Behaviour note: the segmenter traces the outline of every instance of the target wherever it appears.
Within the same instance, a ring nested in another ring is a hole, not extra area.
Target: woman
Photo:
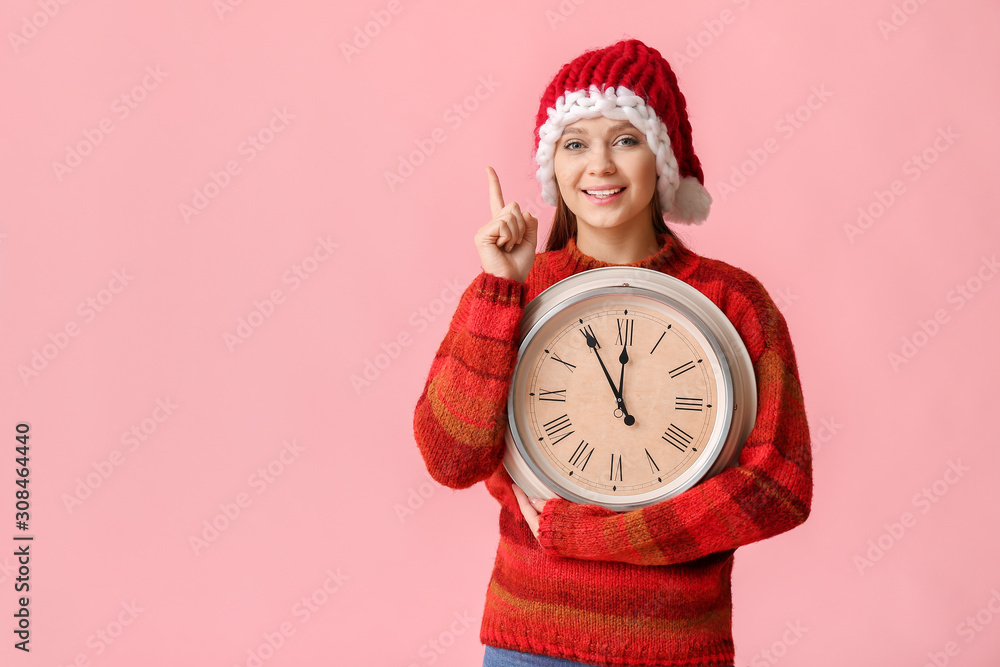
[[[634,39],[585,53],[562,67],[543,95],[536,121],[537,176],[547,202],[558,207],[545,252],[535,254],[538,221],[514,202],[504,203],[498,175],[487,167],[493,219],[478,230],[474,240],[484,269],[462,296],[415,409],[414,435],[431,476],[444,485],[461,489],[483,480],[500,505],[500,542],[486,600],[480,638],[486,646],[484,667],[531,665],[729,666],[735,663],[732,629],[731,573],[735,548],[787,531],[808,518],[812,494],[810,439],[794,353],[785,321],[760,283],[746,271],[691,252],[665,225],[664,216],[683,224],[705,220],[711,201],[693,145],[684,101],[670,67],[657,51]],[[517,356],[520,321],[526,304],[547,287],[577,272],[610,265],[638,266],[661,271],[693,285],[722,309],[741,335],[754,364],[758,394],[758,417],[735,466],[672,498],[638,510],[620,512],[556,498],[544,502],[525,497],[502,466],[507,396]]]

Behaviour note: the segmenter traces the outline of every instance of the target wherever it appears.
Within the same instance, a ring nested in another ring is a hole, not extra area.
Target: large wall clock
[[[756,382],[750,357],[734,326],[714,303],[687,283],[658,271],[634,267],[604,267],[577,273],[545,289],[524,308],[517,361],[510,386],[504,465],[514,481],[530,495],[600,505],[620,512],[643,507],[678,494],[734,464],[756,418]]]

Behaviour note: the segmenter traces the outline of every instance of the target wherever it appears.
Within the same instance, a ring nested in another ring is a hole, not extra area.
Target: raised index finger
[[[490,190],[490,198],[491,212],[494,217],[498,216],[504,207],[504,203],[499,179],[492,167],[487,166],[488,177]]]

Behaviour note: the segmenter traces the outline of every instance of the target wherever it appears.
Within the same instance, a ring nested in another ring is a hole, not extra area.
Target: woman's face
[[[593,119],[581,119],[567,126],[556,146],[554,157],[554,172],[560,192],[569,209],[576,215],[578,228],[584,226],[599,228],[643,229],[651,223],[649,208],[656,186],[656,171],[655,156],[649,147],[643,134],[627,121],[618,121],[601,116]],[[609,196],[599,196],[592,193],[604,190],[621,190]]]

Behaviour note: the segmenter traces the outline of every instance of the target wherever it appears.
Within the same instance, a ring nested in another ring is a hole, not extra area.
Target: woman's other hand
[[[475,236],[475,242],[484,271],[499,277],[511,279],[524,283],[533,264],[537,241],[538,221],[530,212],[522,212],[516,201],[505,205],[498,176],[492,167],[487,166],[491,210],[493,219],[478,230]]]
[[[545,505],[547,501],[540,499],[527,497],[525,493],[517,484],[512,482],[512,489],[525,519],[534,536],[538,539],[539,525],[539,516],[544,510]]]

